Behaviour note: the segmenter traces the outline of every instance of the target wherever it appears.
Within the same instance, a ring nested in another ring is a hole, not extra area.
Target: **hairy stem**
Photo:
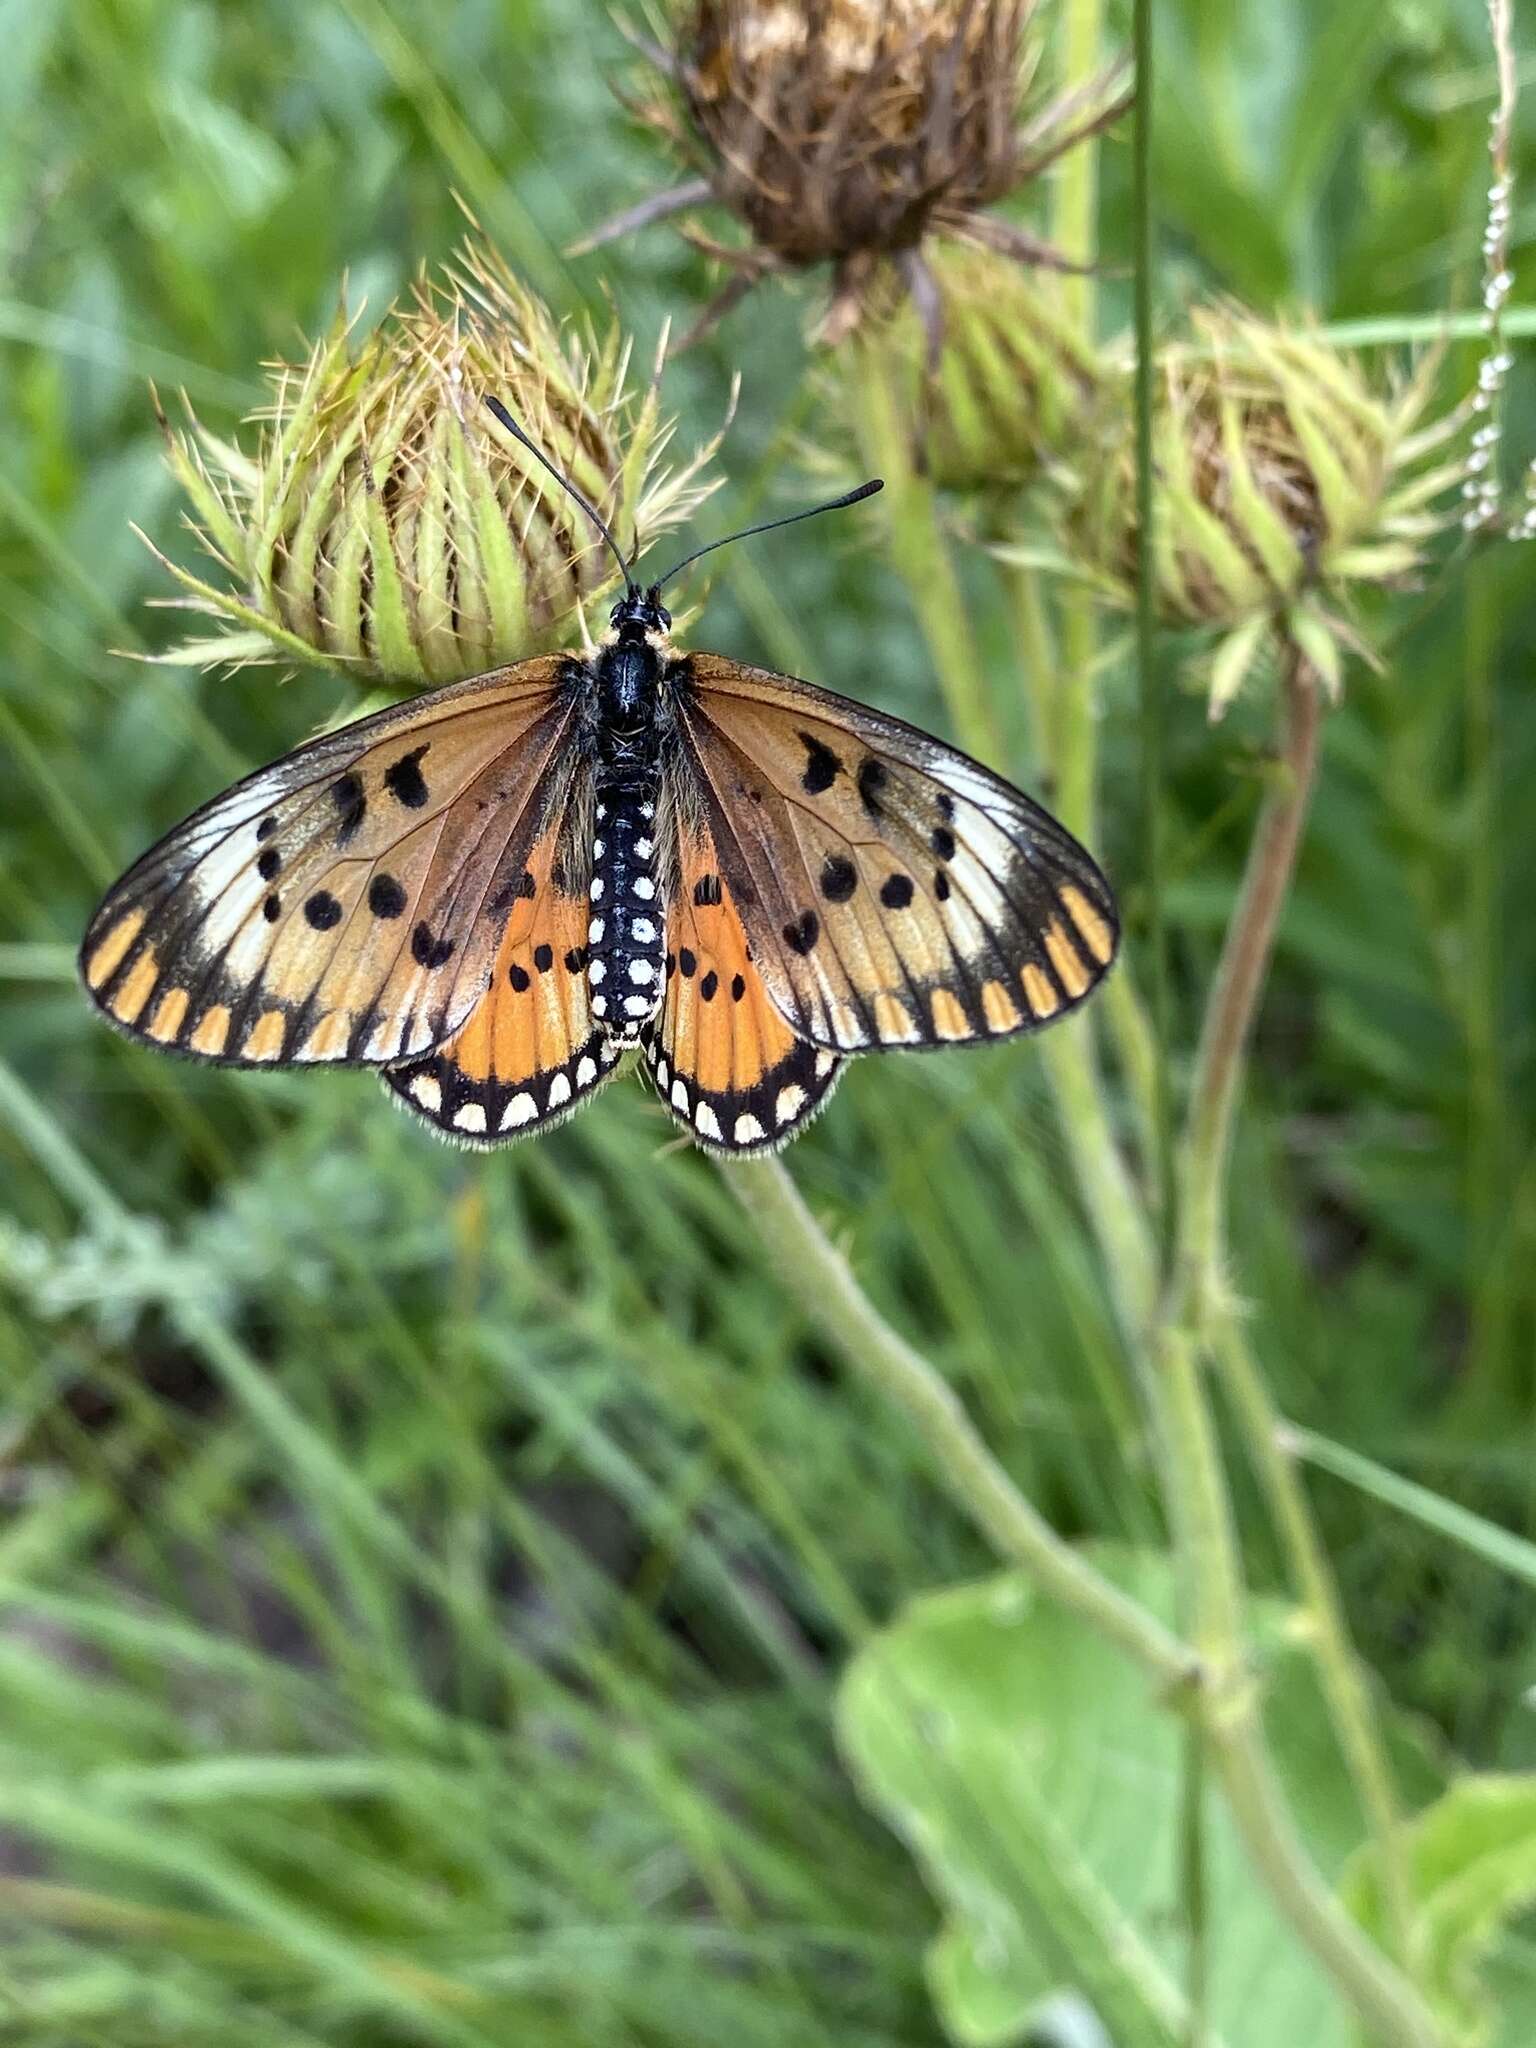
[[[1307,1646],[1315,1663],[1341,1751],[1377,1855],[1387,1932],[1393,1954],[1400,1960],[1413,1960],[1413,1907],[1402,1856],[1398,1794],[1372,1706],[1366,1676],[1354,1646],[1327,1556],[1315,1526],[1294,1455],[1285,1448],[1285,1427],[1236,1315],[1223,1311],[1212,1334],[1212,1355],[1259,1479],[1285,1558],[1294,1594],[1307,1613]]]
[[[1170,1297],[1157,1339],[1158,1374],[1163,1388],[1164,1464],[1194,1605],[1193,1638],[1217,1700],[1205,1724],[1234,1818],[1279,1907],[1372,2031],[1386,2043],[1430,2046],[1444,2038],[1414,1988],[1365,1936],[1339,1904],[1298,1837],[1275,1784],[1244,1649],[1243,1589],[1220,1455],[1203,1382],[1203,1359],[1223,1313],[1220,1266],[1231,1132],[1244,1058],[1296,858],[1316,763],[1320,711],[1314,677],[1298,652],[1291,649],[1284,667],[1280,774],[1260,817],[1207,1009],[1193,1081],[1180,1178],[1179,1233]],[[1390,1863],[1395,1862],[1390,1787],[1362,1689],[1352,1691],[1337,1661],[1330,1663],[1330,1703],[1370,1824]],[[1233,1402],[1261,1462],[1268,1399],[1256,1373],[1237,1376]],[[1298,1494],[1285,1493],[1282,1532],[1314,1563],[1316,1541]],[[1306,1579],[1314,1622],[1327,1632],[1330,1586],[1319,1604],[1315,1577]],[[1406,1938],[1406,1903],[1399,1871],[1394,1878]]]
[[[1320,712],[1316,682],[1299,651],[1289,650],[1284,668],[1280,772],[1257,828],[1204,1021],[1192,1084],[1180,1190],[1181,1287],[1207,1299],[1215,1290],[1222,1249],[1222,1213],[1235,1107],[1246,1049],[1271,956],[1276,928],[1291,880],[1315,770]]]
[[[1188,1686],[1194,1674],[1190,1653],[1161,1622],[1111,1584],[1055,1533],[1023,1496],[986,1445],[956,1394],[939,1372],[891,1328],[862,1291],[848,1264],[811,1216],[781,1161],[772,1158],[722,1167],[731,1189],[751,1216],[784,1283],[836,1347],[847,1365],[904,1413],[920,1434],[948,1491],[1001,1557],[1022,1566],[1038,1587],[1128,1654],[1160,1690],[1171,1695]]]

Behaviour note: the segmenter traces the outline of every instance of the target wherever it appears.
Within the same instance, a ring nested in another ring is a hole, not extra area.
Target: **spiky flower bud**
[[[750,232],[751,247],[731,249],[693,238],[739,271],[719,305],[731,303],[766,272],[832,263],[835,289],[824,332],[837,340],[856,325],[870,283],[892,263],[912,282],[934,235],[979,241],[1027,260],[1052,261],[1051,252],[1026,232],[985,212],[1118,110],[1078,95],[1070,108],[1058,102],[1021,125],[1021,108],[1040,50],[1030,29],[1038,0],[675,0],[670,47],[653,52],[671,87],[638,107],[642,116],[700,176],[620,217],[589,239],[587,247],[648,221],[713,200],[729,210]]]
[[[254,453],[218,440],[197,423],[166,433],[170,464],[194,505],[198,535],[228,577],[218,584],[169,564],[190,595],[177,603],[217,619],[224,629],[161,658],[187,663],[291,659],[340,666],[367,682],[435,684],[457,679],[554,643],[586,602],[600,597],[618,578],[611,556],[558,482],[495,421],[482,400],[495,395],[623,536],[644,541],[686,518],[711,487],[702,475],[712,446],[670,471],[661,464],[674,428],[661,414],[654,384],[637,399],[628,390],[629,348],[615,327],[602,337],[565,329],[492,253],[473,245],[440,283],[423,283],[360,345],[344,323],[316,346],[303,366],[276,365],[273,399]]]
[[[940,488],[960,492],[1015,489],[1029,482],[1057,456],[1073,452],[1085,416],[1094,406],[1105,376],[1104,359],[1087,345],[1061,308],[1059,281],[982,249],[950,248],[936,252],[932,266],[942,308],[942,345],[934,356],[920,313],[907,301],[896,299],[867,321],[849,348],[833,358],[825,377],[821,440],[831,448],[850,424],[860,445],[859,470],[881,467],[889,455],[858,430],[871,394],[877,391],[907,429],[915,466]]]
[[[1429,368],[1396,392],[1377,391],[1357,361],[1303,334],[1277,328],[1235,311],[1205,311],[1195,316],[1195,341],[1166,349],[1159,359],[1153,431],[1158,500],[1154,585],[1157,614],[1167,626],[1214,626],[1223,636],[1211,666],[1211,714],[1219,718],[1275,632],[1292,641],[1336,695],[1345,651],[1370,652],[1347,613],[1351,595],[1367,587],[1402,587],[1420,565],[1425,543],[1446,525],[1445,493],[1460,479],[1459,463],[1435,459],[1458,430],[1455,413],[1424,423],[1430,396]],[[1073,554],[1094,573],[1108,599],[1129,607],[1134,601],[1140,546],[1136,506],[1133,406],[1128,385],[1122,401],[1105,409],[1114,438],[1087,448],[1073,479],[1068,520]]]

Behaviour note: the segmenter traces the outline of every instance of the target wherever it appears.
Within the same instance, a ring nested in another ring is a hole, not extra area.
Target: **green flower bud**
[[[654,384],[637,399],[628,392],[629,347],[615,327],[603,336],[560,328],[546,307],[490,252],[472,245],[440,284],[424,283],[360,344],[345,323],[316,345],[303,366],[278,365],[261,440],[252,454],[218,440],[197,423],[167,433],[169,463],[194,505],[197,532],[228,578],[217,584],[168,564],[191,595],[181,603],[218,620],[225,630],[161,657],[181,662],[290,659],[345,667],[365,683],[434,685],[461,678],[559,642],[583,605],[601,599],[618,581],[612,557],[560,483],[498,424],[482,401],[495,395],[622,536],[644,543],[687,517],[712,487],[703,476],[713,445],[673,469],[661,462],[675,429],[661,414]]]
[[[1402,587],[1415,576],[1426,542],[1447,523],[1438,501],[1459,479],[1458,465],[1433,460],[1457,429],[1454,415],[1424,424],[1431,391],[1427,370],[1395,392],[1375,389],[1358,361],[1314,339],[1227,309],[1196,314],[1196,341],[1167,349],[1159,357],[1153,428],[1158,507],[1154,588],[1158,617],[1169,627],[1217,627],[1223,637],[1212,664],[1211,713],[1218,718],[1276,632],[1300,649],[1336,695],[1346,651],[1370,652],[1348,615],[1350,597],[1364,587]],[[1103,412],[1106,432],[1076,469],[1067,518],[1072,550],[1112,602],[1133,606],[1140,553],[1135,481],[1134,408],[1129,379]]]
[[[878,467],[885,457],[859,429],[869,392],[878,387],[893,395],[899,418],[907,424],[915,466],[941,488],[962,492],[1019,488],[1063,454],[1075,453],[1086,415],[1095,407],[1104,375],[1100,359],[1083,343],[1061,309],[1061,281],[988,251],[956,247],[937,252],[932,264],[940,295],[942,346],[933,360],[925,322],[909,301],[900,301],[864,327],[845,350],[832,356],[824,387],[825,440],[835,442],[840,428],[851,423],[863,452],[861,468]]]

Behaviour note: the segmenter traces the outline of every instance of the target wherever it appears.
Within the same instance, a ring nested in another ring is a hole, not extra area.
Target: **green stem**
[[[1413,1987],[1371,1942],[1334,1895],[1301,1840],[1276,1781],[1266,1745],[1256,1686],[1248,1668],[1243,1635],[1243,1590],[1219,1450],[1203,1386],[1197,1338],[1176,1321],[1163,1328],[1159,1343],[1172,1500],[1194,1603],[1194,1638],[1206,1691],[1200,1720],[1233,1817],[1251,1859],[1275,1904],[1383,2048],[1445,2048],[1444,2035]]]
[[[892,556],[916,611],[951,718],[964,749],[983,762],[998,766],[1005,756],[963,595],[939,514],[935,486],[915,469],[900,396],[893,379],[870,360],[860,386],[864,452],[889,485],[884,496]]]
[[[1287,1561],[1291,1583],[1309,1622],[1308,1647],[1317,1668],[1342,1753],[1377,1854],[1387,1929],[1395,1957],[1411,1961],[1414,1952],[1412,1900],[1401,1853],[1398,1797],[1389,1760],[1381,1741],[1364,1671],[1352,1642],[1337,1587],[1309,1508],[1295,1455],[1287,1449],[1287,1425],[1275,1405],[1236,1315],[1222,1312],[1212,1333],[1213,1358],[1241,1429]]]
[[[1156,1618],[1113,1586],[1055,1533],[1023,1496],[988,1448],[947,1380],[883,1320],[810,1213],[781,1162],[772,1158],[721,1167],[729,1186],[751,1216],[779,1275],[851,1368],[906,1415],[922,1437],[950,1494],[1002,1557],[1021,1565],[1042,1591],[1127,1653],[1163,1693],[1173,1696],[1189,1685],[1194,1673],[1190,1652]]]
[[[1444,2039],[1414,1989],[1345,1913],[1300,1843],[1274,1781],[1243,1649],[1243,1592],[1220,1455],[1202,1382],[1202,1352],[1221,1315],[1222,1228],[1233,1119],[1244,1056],[1296,858],[1316,762],[1320,710],[1315,682],[1301,656],[1290,651],[1283,678],[1282,772],[1261,814],[1206,1014],[1192,1090],[1181,1175],[1178,1252],[1172,1293],[1156,1348],[1164,1391],[1165,1463],[1173,1481],[1171,1498],[1195,1604],[1194,1639],[1217,1699],[1208,1723],[1215,1760],[1236,1820],[1276,1902],[1367,2024],[1392,2048]],[[1367,1753],[1362,1791],[1369,1826],[1393,1814],[1383,1760],[1379,1757],[1362,1690],[1351,1695],[1344,1664],[1332,1661],[1331,1685],[1345,1684],[1345,1717],[1334,1716],[1347,1754],[1358,1769],[1362,1729]],[[1238,1375],[1233,1397],[1258,1459],[1264,1456],[1259,1418],[1268,1400],[1256,1375]],[[1316,1541],[1298,1496],[1286,1494],[1287,1532],[1310,1553]],[[1377,1837],[1395,1863],[1391,1820]],[[1326,1628],[1327,1587],[1323,1606],[1313,1599],[1312,1614]]]
[[[1241,1646],[1241,1596],[1225,1492],[1193,1341],[1177,1326],[1166,1329],[1162,1348],[1168,1429],[1177,1464],[1181,1535],[1196,1569],[1198,1631],[1215,1659],[1207,1665],[1154,1617],[1101,1576],[1042,1520],[989,1451],[950,1385],[875,1311],[842,1258],[812,1218],[780,1161],[772,1159],[721,1168],[732,1189],[752,1218],[777,1269],[849,1366],[904,1413],[920,1433],[950,1493],[1001,1556],[1021,1566],[1040,1589],[1133,1658],[1168,1703],[1196,1711],[1240,1833],[1272,1898],[1384,2048],[1444,2048],[1443,2037],[1411,1988],[1341,1908],[1305,1852],[1274,1782]]]
[[[1284,665],[1280,772],[1261,814],[1206,1013],[1192,1083],[1180,1187],[1180,1286],[1201,1311],[1217,1292],[1222,1251],[1222,1216],[1235,1107],[1245,1052],[1272,951],[1276,927],[1289,887],[1315,772],[1320,712],[1317,688],[1302,655],[1290,649]]]
[[[1122,1335],[1132,1362],[1144,1358],[1155,1315],[1158,1286],[1155,1247],[1129,1171],[1114,1135],[1086,1016],[1069,1021],[1041,1039],[1040,1054],[1053,1094],[1064,1139],[1090,1224],[1101,1251]]]
[[[1173,1041],[1164,918],[1164,844],[1162,790],[1166,689],[1156,638],[1154,583],[1156,555],[1153,438],[1154,339],[1153,311],[1152,127],[1154,102],[1152,0],[1135,0],[1133,18],[1136,84],[1133,197],[1137,532],[1136,632],[1140,709],[1142,883],[1147,905],[1142,951],[1150,995],[1152,1035],[1166,1049]],[[1152,1075],[1149,1164],[1165,1256],[1170,1247],[1174,1220],[1174,1174],[1171,1118],[1166,1062],[1155,1062]]]

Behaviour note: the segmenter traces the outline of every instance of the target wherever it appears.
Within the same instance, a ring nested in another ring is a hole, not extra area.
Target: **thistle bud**
[[[1153,450],[1158,495],[1154,587],[1157,615],[1168,627],[1216,627],[1223,636],[1211,667],[1211,716],[1220,717],[1274,632],[1294,643],[1336,696],[1346,650],[1371,652],[1348,615],[1351,596],[1369,587],[1404,587],[1422,562],[1424,544],[1448,523],[1440,501],[1461,476],[1457,462],[1433,460],[1458,430],[1456,414],[1424,424],[1431,389],[1427,369],[1395,392],[1375,390],[1357,361],[1313,339],[1234,312],[1205,311],[1195,318],[1196,340],[1161,353],[1154,401]],[[1129,385],[1103,415],[1115,431],[1077,466],[1067,518],[1075,555],[1093,572],[1108,600],[1129,607],[1134,603],[1140,548],[1136,503],[1133,403]]]
[[[160,657],[181,664],[288,659],[343,667],[367,683],[439,685],[556,643],[580,608],[617,584],[615,562],[567,492],[491,415],[483,399],[495,395],[624,539],[643,543],[686,518],[712,487],[703,477],[712,446],[672,470],[661,466],[674,426],[661,416],[654,385],[635,400],[628,391],[629,348],[615,328],[602,337],[565,329],[494,255],[472,245],[441,283],[423,283],[360,345],[344,323],[316,346],[303,366],[275,365],[272,400],[254,453],[218,440],[197,423],[167,433],[168,461],[193,502],[198,536],[226,574],[217,584],[168,563],[190,595],[177,603],[217,619],[224,630]]]
[[[840,339],[857,324],[870,286],[893,264],[911,283],[933,236],[978,241],[1029,261],[1054,262],[1051,252],[1026,232],[984,212],[1117,112],[1100,89],[1071,103],[1054,103],[1022,123],[1021,110],[1040,52],[1031,28],[1037,0],[688,0],[673,12],[670,47],[652,52],[671,86],[636,109],[699,176],[619,217],[588,239],[585,248],[657,218],[714,200],[747,227],[752,246],[734,249],[693,237],[739,273],[712,313],[723,309],[764,273],[831,263],[835,275],[826,338]]]
[[[1085,416],[1093,407],[1105,374],[1099,357],[1061,310],[1059,280],[1021,268],[991,251],[951,248],[937,252],[932,267],[940,300],[942,345],[934,357],[920,312],[907,301],[888,302],[829,367],[824,385],[825,445],[833,446],[846,422],[858,427],[869,391],[879,388],[893,396],[897,415],[908,431],[915,466],[941,488],[961,492],[1019,488],[1075,445]],[[889,457],[861,435],[861,470],[880,467]]]

